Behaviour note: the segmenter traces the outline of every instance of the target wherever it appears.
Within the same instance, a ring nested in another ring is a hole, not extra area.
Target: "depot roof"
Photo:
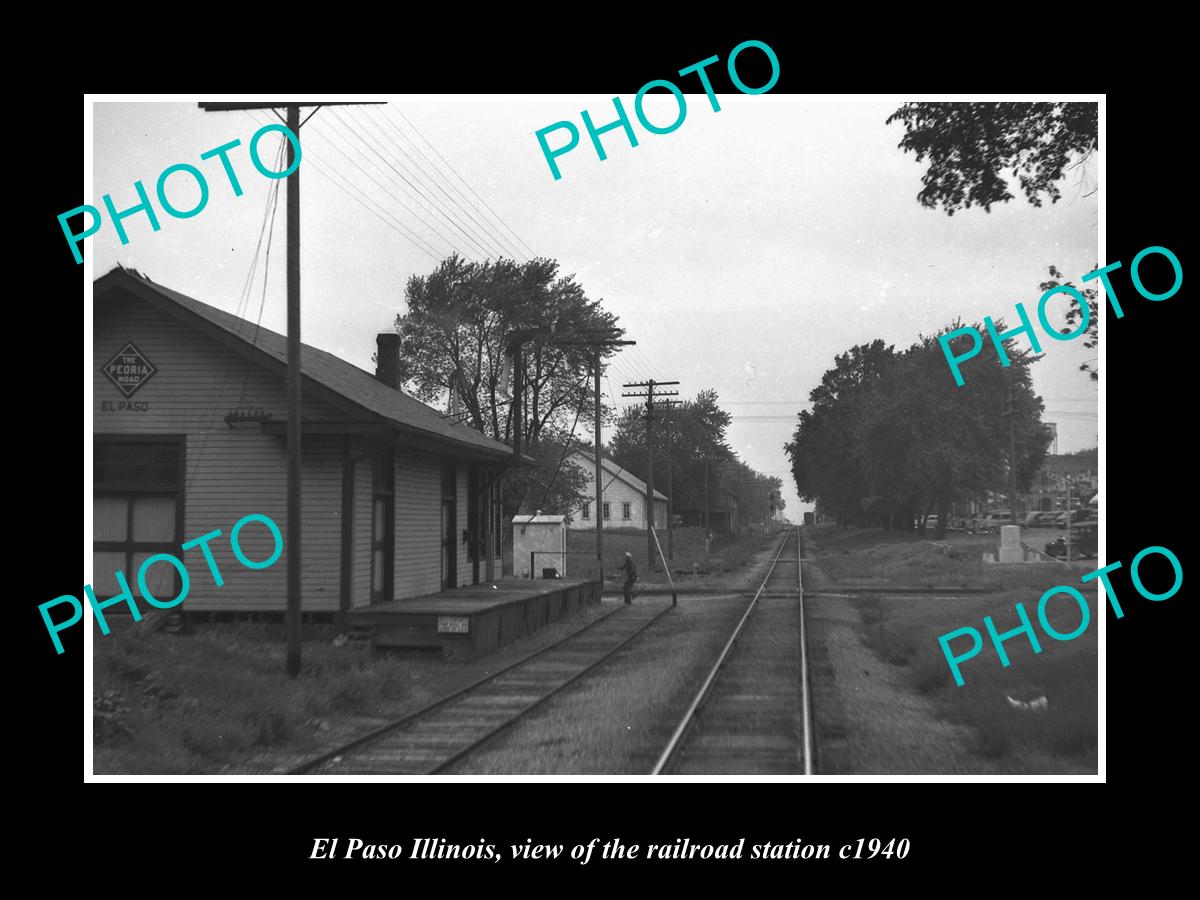
[[[446,419],[436,410],[377,379],[374,375],[325,351],[301,343],[301,368],[306,387],[311,384],[327,392],[325,396],[347,411],[369,421],[380,420],[408,434],[451,444],[470,455],[512,459],[512,448],[465,425]],[[94,281],[94,295],[97,306],[112,294],[127,292],[189,325],[216,337],[228,347],[272,368],[286,367],[286,340],[284,336],[154,282],[146,276],[119,265]]]
[[[611,460],[603,457],[601,463],[604,471],[614,478],[623,482],[631,487],[639,494],[645,494],[647,486],[645,482]],[[574,455],[583,459],[586,466],[585,471],[590,474],[594,471],[594,455],[590,454],[585,451],[579,450]],[[666,502],[668,498],[655,488],[654,495],[655,499]]]

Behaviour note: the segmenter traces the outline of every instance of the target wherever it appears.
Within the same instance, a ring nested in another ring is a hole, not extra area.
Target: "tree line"
[[[722,488],[736,495],[740,521],[744,523],[766,522],[772,510],[779,513],[784,505],[780,494],[782,479],[761,474],[741,460],[730,445],[726,433],[731,421],[730,413],[720,407],[716,390],[706,389],[698,392],[695,398],[657,409],[649,432],[656,488],[670,496],[674,513],[700,524],[705,509],[723,505],[716,500]],[[648,472],[650,455],[647,450],[647,433],[644,407],[632,406],[625,409],[617,420],[615,432],[608,449],[611,460],[645,481]],[[670,420],[671,438],[669,453],[666,432],[668,415]],[[672,485],[667,485],[668,457],[671,463]]]
[[[1044,458],[1052,436],[1042,422],[1043,403],[1033,390],[1029,367],[1038,357],[1005,341],[1011,365],[1004,368],[998,358],[982,359],[972,382],[961,389],[951,379],[937,338],[963,325],[958,321],[931,336],[922,338],[901,353],[881,340],[855,346],[839,356],[810,395],[811,407],[800,412],[792,440],[784,445],[800,496],[843,525],[876,525],[887,528],[924,528],[927,516],[937,513],[936,537],[944,538],[952,502],[982,499],[989,492],[1008,492],[1011,470],[1018,491],[1028,489]]]

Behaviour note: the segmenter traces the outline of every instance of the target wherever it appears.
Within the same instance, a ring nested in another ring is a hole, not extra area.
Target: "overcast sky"
[[[897,149],[903,126],[883,123],[900,102],[830,103],[798,96],[720,96],[721,112],[713,112],[703,95],[690,95],[684,124],[669,135],[650,135],[634,120],[640,146],[631,149],[621,129],[602,136],[609,159],[599,161],[584,131],[579,147],[557,159],[564,177],[554,181],[533,133],[555,122],[589,110],[597,126],[614,119],[611,95],[513,98],[397,97],[388,108],[322,108],[302,131],[302,339],[370,370],[377,332],[391,329],[408,277],[429,272],[452,246],[471,259],[493,250],[554,258],[615,315],[638,345],[618,355],[603,389],[619,397],[623,381],[674,380],[683,398],[712,387],[734,417],[730,441],[748,465],[781,478],[792,518],[801,510],[783,449],[798,411],[837,353],[879,336],[901,348],[957,318],[1012,317],[1019,300],[1035,315],[1038,287],[1051,263],[1075,280],[1098,262],[1096,160],[1069,172],[1059,204],[1033,209],[1022,196],[987,213],[974,209],[949,216],[916,203],[925,166]],[[192,102],[95,104],[93,205],[109,192],[118,210],[136,204],[133,182],[140,178],[152,196],[159,172],[176,163],[194,164],[209,177],[209,205],[189,220],[164,216],[156,234],[141,214],[126,220],[130,243],[122,247],[110,223],[87,242],[98,277],[118,262],[211,305],[255,319],[263,299],[263,271],[268,271],[262,325],[285,331],[284,196],[280,194],[268,267],[264,247],[248,298],[242,293],[261,232],[271,182],[254,171],[245,148],[258,126],[246,112],[204,113]],[[1097,445],[1097,392],[1078,365],[1093,356],[1080,342],[1044,344],[1045,358],[1034,367],[1035,386],[1047,402],[1047,421],[1057,422],[1061,453]],[[237,138],[243,142],[230,156],[245,192],[235,198],[215,158],[202,163],[199,154]],[[169,181],[168,197],[179,209],[193,206],[197,195],[185,174]],[[677,115],[673,98],[650,96],[645,108],[652,122],[667,124]],[[273,159],[278,133],[263,138],[262,156]],[[555,148],[567,137],[560,131],[548,139]]]

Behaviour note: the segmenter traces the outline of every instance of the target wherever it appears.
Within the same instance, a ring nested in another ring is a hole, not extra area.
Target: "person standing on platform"
[[[631,604],[634,595],[633,588],[638,576],[636,566],[632,554],[627,552],[622,565],[619,570],[624,576],[624,580],[623,587],[625,604]]]

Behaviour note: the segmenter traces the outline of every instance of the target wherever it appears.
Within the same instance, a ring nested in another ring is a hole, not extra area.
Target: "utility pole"
[[[596,533],[597,576],[603,588],[603,493],[601,452],[602,414],[601,392],[602,354],[604,350],[622,346],[636,345],[636,341],[620,340],[615,335],[624,333],[617,329],[583,329],[571,333],[576,337],[554,341],[559,346],[588,346],[593,352],[594,406],[594,468],[595,486],[594,513]]]
[[[298,147],[300,128],[323,106],[362,104],[344,102],[332,103],[299,102],[217,103],[198,103],[205,112],[244,110],[270,110],[282,120],[296,140],[288,139],[288,165],[286,210],[287,238],[286,286],[287,292],[287,371],[286,375],[287,421],[286,427],[287,545],[286,577],[287,585],[286,631],[287,643],[287,673],[295,678],[301,670],[301,408],[300,271],[300,177]],[[300,107],[316,107],[303,123],[300,119]],[[286,107],[286,119],[278,114],[277,107]]]
[[[644,417],[646,424],[646,439],[648,460],[646,486],[646,519],[647,525],[648,571],[654,572],[654,554],[655,544],[653,531],[654,525],[654,507],[652,427],[654,416],[655,387],[679,385],[678,381],[660,382],[651,379],[646,382],[623,384],[624,388],[644,388],[646,392],[624,393],[622,397],[646,398],[646,411]],[[660,392],[658,396],[678,396],[678,391]]]
[[[1017,524],[1016,468],[1015,420],[1014,409],[1014,399],[1011,375],[1006,372],[1006,395],[1002,400],[1002,417],[1008,418],[1010,443],[1009,464],[1009,499],[1011,524]]]
[[[709,509],[710,505],[709,494],[709,461],[707,457],[704,460],[704,501],[703,518],[705,533],[706,556],[708,547],[708,537],[711,532],[710,527]]]
[[[1066,558],[1067,562],[1071,563],[1072,511],[1070,474],[1066,475],[1066,494],[1067,518],[1066,522],[1067,528],[1067,535]]]
[[[668,560],[673,561],[673,498],[674,494],[673,475],[673,450],[671,424],[671,410],[681,402],[669,400],[662,401],[665,408],[665,424],[667,443],[667,524],[668,545],[667,556]]]

